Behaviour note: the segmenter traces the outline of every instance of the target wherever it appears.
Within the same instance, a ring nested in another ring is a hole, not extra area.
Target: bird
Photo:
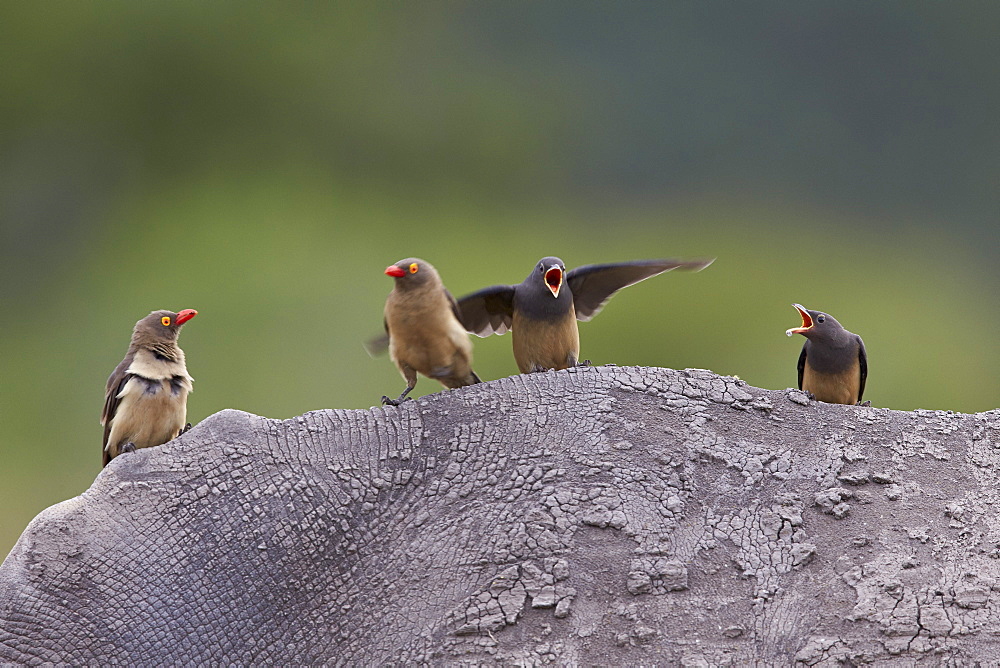
[[[104,427],[103,442],[103,466],[122,453],[160,445],[175,438],[185,429],[187,396],[192,390],[193,379],[187,371],[184,353],[177,344],[180,328],[198,313],[192,308],[176,312],[165,310],[154,311],[135,323],[127,353],[108,378],[101,421]]]
[[[384,310],[384,325],[386,334],[369,342],[368,347],[370,353],[376,353],[387,347],[391,358],[398,368],[407,385],[396,400],[384,395],[381,404],[398,406],[415,387],[418,373],[438,381],[447,388],[457,388],[482,382],[472,368],[472,343],[460,320],[455,299],[444,286],[437,271],[430,263],[418,258],[407,258],[388,266],[383,273],[394,278],[394,286],[386,300]]]
[[[672,269],[702,270],[715,260],[643,260],[621,263],[586,265],[567,271],[561,258],[550,256],[541,259],[524,281],[515,285],[495,285],[462,297],[457,301],[462,323],[468,331],[481,337],[513,331],[513,355],[521,373],[564,369],[578,365],[580,347],[577,321],[588,321],[597,315],[614,293],[623,288]]]
[[[832,316],[827,313],[808,309],[797,303],[792,305],[803,319],[801,327],[786,329],[786,335],[801,334],[806,338],[797,363],[798,387],[819,401],[851,405],[860,404],[864,393],[868,370],[866,349],[862,337],[847,330]]]

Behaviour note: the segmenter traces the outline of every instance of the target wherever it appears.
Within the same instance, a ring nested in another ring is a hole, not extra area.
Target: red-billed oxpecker
[[[702,270],[713,261],[648,260],[611,264],[589,265],[566,271],[563,261],[556,257],[546,257],[539,261],[527,278],[521,284],[492,286],[461,298],[458,303],[463,323],[467,330],[481,337],[513,331],[513,354],[519,369],[523,373],[572,367],[578,364],[580,347],[577,320],[588,321],[596,315],[616,291],[672,269]]]
[[[799,304],[792,304],[802,318],[802,326],[785,330],[788,336],[798,333],[806,338],[797,364],[798,376],[798,387],[819,401],[852,405],[860,403],[864,392],[867,375],[867,356],[865,346],[860,336],[848,331],[833,317],[827,313],[807,309]]]
[[[387,298],[384,310],[384,323],[387,337],[380,337],[369,342],[368,349],[373,354],[388,346],[389,354],[408,385],[395,401],[387,396],[382,397],[382,404],[399,405],[416,385],[418,372],[441,383],[448,388],[457,388],[481,382],[471,367],[472,359],[472,343],[460,321],[455,299],[444,286],[435,268],[425,261],[417,258],[407,258],[387,267],[384,273],[394,278],[394,287]]]
[[[193,380],[186,369],[184,351],[176,344],[181,326],[197,314],[192,308],[177,312],[162,310],[153,312],[136,323],[127,353],[111,374],[107,383],[101,422],[104,426],[103,445],[103,467],[121,453],[162,444],[175,438],[185,429],[187,394],[192,391]]]

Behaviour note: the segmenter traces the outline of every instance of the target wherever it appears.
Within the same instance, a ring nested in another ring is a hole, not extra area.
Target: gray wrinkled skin
[[[85,494],[45,510],[31,523],[0,570],[0,662],[96,664],[559,664],[741,666],[756,662],[780,665],[963,665],[1000,658],[1000,410],[974,415],[813,404],[796,390],[766,391],[700,370],[600,367],[519,376],[434,395],[393,408],[316,411],[282,422],[227,409],[171,443],[115,459]]]

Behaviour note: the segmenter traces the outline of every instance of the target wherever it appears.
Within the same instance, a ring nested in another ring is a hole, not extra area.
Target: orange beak
[[[813,320],[811,316],[803,306],[799,304],[792,304],[794,308],[798,311],[802,319],[802,326],[797,328],[791,328],[785,331],[787,336],[791,336],[796,333],[800,334],[804,334],[813,327]]]

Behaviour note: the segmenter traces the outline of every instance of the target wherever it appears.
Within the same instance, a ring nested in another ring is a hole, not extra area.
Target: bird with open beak
[[[864,392],[867,375],[867,356],[865,346],[860,336],[848,331],[833,317],[826,313],[807,309],[799,304],[792,304],[802,318],[802,326],[786,330],[786,335],[801,334],[806,338],[797,363],[799,389],[808,393],[815,399],[823,402],[853,405],[860,403]]]
[[[391,357],[408,385],[396,400],[382,396],[382,404],[399,405],[416,385],[418,372],[441,383],[448,388],[456,388],[482,382],[471,368],[472,358],[472,342],[460,322],[455,299],[444,286],[435,268],[425,261],[417,258],[407,258],[387,267],[384,273],[394,278],[394,286],[387,298],[384,310],[384,321],[386,336],[375,339],[368,344],[369,352],[376,352],[387,346]]]
[[[160,445],[177,437],[185,429],[187,394],[192,391],[193,379],[186,369],[184,353],[177,344],[180,327],[198,313],[192,309],[185,309],[178,312],[162,310],[153,312],[136,323],[127,353],[111,374],[107,382],[101,422],[104,426],[103,445],[103,467],[123,452]]]
[[[481,337],[513,331],[513,354],[519,370],[524,373],[555,369],[564,369],[578,364],[580,347],[577,320],[588,321],[599,312],[614,293],[623,288],[673,269],[702,270],[714,260],[645,260],[622,263],[581,266],[567,272],[564,262],[556,257],[546,257],[539,261],[525,280],[519,284],[492,286],[463,297],[458,302],[462,322],[468,331]]]

